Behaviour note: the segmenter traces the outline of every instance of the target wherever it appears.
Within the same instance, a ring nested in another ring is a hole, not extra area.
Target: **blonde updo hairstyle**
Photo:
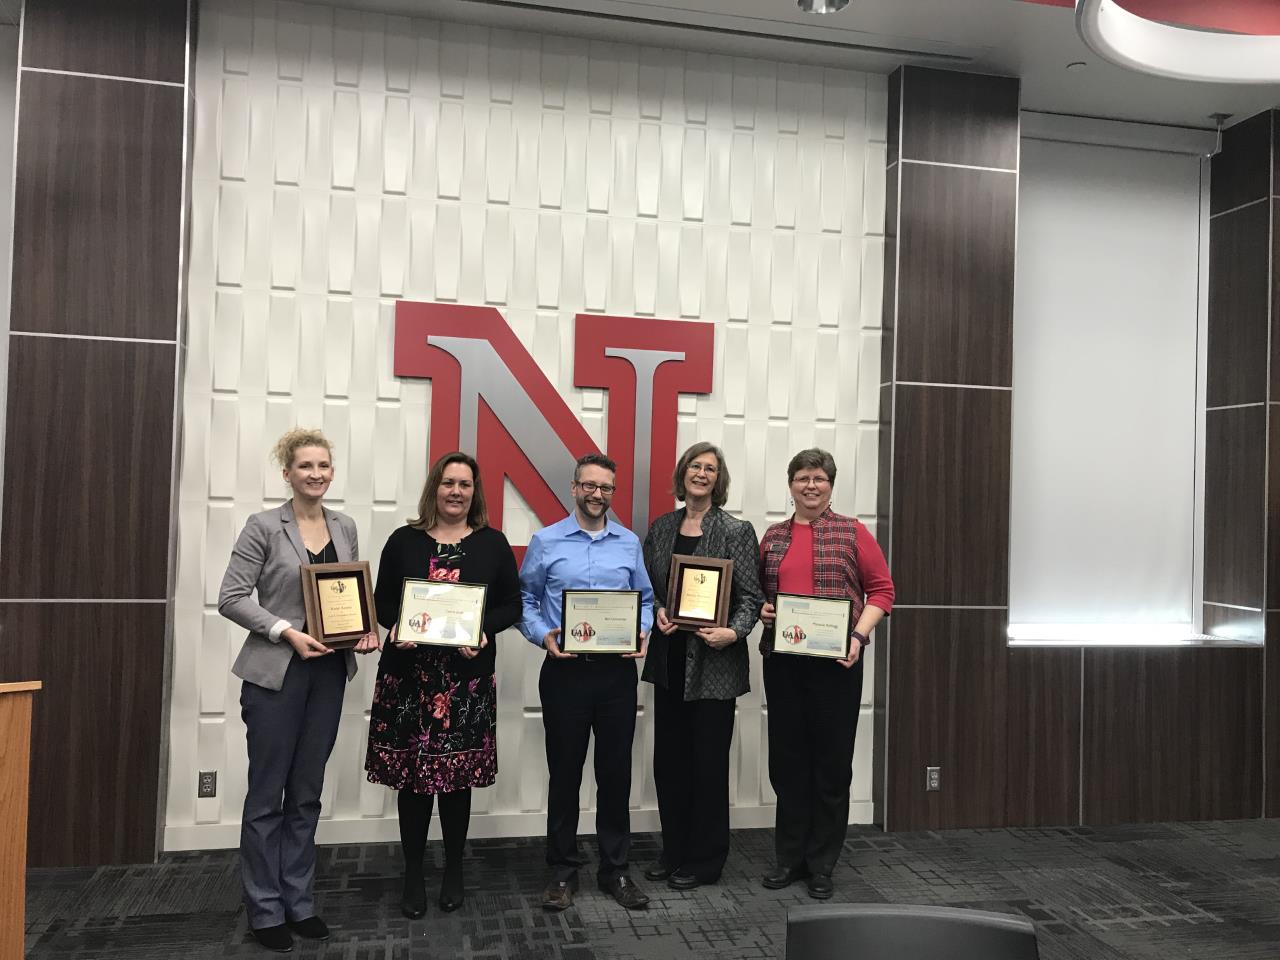
[[[273,458],[282,470],[289,470],[299,449],[310,446],[322,447],[327,450],[332,459],[332,444],[324,434],[317,429],[297,427],[283,434],[276,443],[272,454]]]

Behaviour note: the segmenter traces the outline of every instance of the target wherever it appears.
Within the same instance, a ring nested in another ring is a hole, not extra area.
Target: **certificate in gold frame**
[[[680,626],[696,629],[704,627],[727,627],[734,560],[678,554],[672,556],[667,593],[666,615],[668,620]]]
[[[373,585],[369,561],[337,563],[303,564],[301,571],[307,634],[332,649],[352,648],[368,633],[376,630],[376,615],[373,597]]]
[[[579,654],[632,654],[640,651],[641,596],[639,591],[625,590],[564,590],[562,597],[562,609],[560,645],[563,652]]]
[[[404,578],[396,641],[444,647],[479,649],[484,635],[483,626],[487,587],[483,584]]]
[[[791,655],[801,655],[834,659],[848,659],[851,650],[852,600],[779,593],[775,602],[775,633],[774,652]]]

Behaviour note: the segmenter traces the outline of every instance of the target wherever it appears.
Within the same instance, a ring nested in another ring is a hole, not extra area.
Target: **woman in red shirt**
[[[795,455],[788,465],[788,480],[796,511],[790,519],[770,526],[761,542],[761,584],[766,600],[760,615],[766,626],[761,645],[769,727],[769,775],[777,797],[775,835],[776,866],[762,881],[768,889],[780,889],[803,877],[813,898],[828,899],[833,894],[832,874],[846,835],[854,743],[861,702],[863,671],[861,655],[874,628],[893,606],[894,588],[880,546],[860,522],[829,509],[837,469],[830,452],[810,448]],[[774,653],[774,605],[778,592],[852,601],[850,656],[844,660]]]

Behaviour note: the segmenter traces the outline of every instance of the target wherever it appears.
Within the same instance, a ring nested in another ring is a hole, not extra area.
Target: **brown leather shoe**
[[[576,879],[566,880],[559,880],[551,879],[543,891],[542,907],[547,910],[562,911],[570,907],[573,902],[573,895],[577,885]]]
[[[641,891],[627,875],[620,875],[607,882],[603,882],[599,885],[601,890],[611,896],[623,907],[630,910],[648,909],[649,897]]]

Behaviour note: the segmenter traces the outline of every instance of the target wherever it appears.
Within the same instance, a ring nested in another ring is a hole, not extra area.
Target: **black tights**
[[[419,794],[403,788],[397,794],[401,841],[407,881],[421,881],[423,874],[423,863],[428,831],[435,798],[433,794]],[[460,879],[462,859],[468,831],[471,806],[471,788],[439,794],[439,815],[445,850],[445,877],[455,873]]]

